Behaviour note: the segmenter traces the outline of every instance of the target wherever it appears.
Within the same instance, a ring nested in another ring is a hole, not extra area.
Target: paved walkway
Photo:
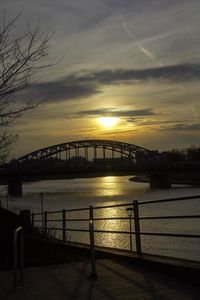
[[[200,299],[200,288],[185,283],[170,277],[166,275],[136,267],[125,262],[118,262],[107,259],[103,259],[97,261],[97,267],[98,277],[95,279],[89,279],[88,277],[90,270],[90,264],[86,262],[79,262],[62,265],[39,267],[25,269],[25,274],[24,283],[19,285],[14,291],[12,288],[12,272],[8,271],[0,271],[0,300],[69,300],[67,299],[77,300],[81,299],[88,300],[125,300],[132,299],[143,300],[147,299],[156,300],[179,300]]]

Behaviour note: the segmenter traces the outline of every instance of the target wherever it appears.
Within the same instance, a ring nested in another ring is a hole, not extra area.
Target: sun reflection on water
[[[117,177],[115,176],[107,176],[99,178],[99,183],[98,181],[99,186],[98,191],[98,196],[113,196],[122,195],[123,193],[123,191],[118,184]]]
[[[104,209],[99,209],[95,210],[95,218],[108,218],[108,220],[103,220],[95,221],[95,228],[99,230],[114,231],[126,231],[128,230],[129,220],[113,219],[112,220],[109,218],[123,217],[127,217],[126,209],[123,207],[112,207]],[[129,240],[128,236],[124,234],[110,233],[98,233],[95,237],[95,241],[96,245],[99,245],[107,247],[114,247],[124,249],[129,249]],[[109,205],[112,205],[117,203],[113,201],[109,201]],[[109,181],[110,183],[110,178]]]

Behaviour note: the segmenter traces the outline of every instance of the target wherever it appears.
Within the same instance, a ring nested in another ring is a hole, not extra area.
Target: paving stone
[[[75,262],[62,265],[37,267],[25,269],[25,276],[23,284],[20,283],[14,291],[12,288],[12,271],[1,271],[0,274],[1,285],[0,290],[0,300],[7,300],[66,300],[70,299],[79,300],[127,300],[131,299],[144,300],[148,299],[155,300],[181,300],[200,299],[200,287],[194,286],[190,284],[161,273],[147,270],[126,262],[119,261],[108,259],[102,259],[97,261],[97,278],[90,279],[90,266],[89,262]]]

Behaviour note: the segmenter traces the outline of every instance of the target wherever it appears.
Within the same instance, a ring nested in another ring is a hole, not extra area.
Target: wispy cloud
[[[73,116],[76,117],[93,117],[108,116],[125,118],[136,117],[152,116],[156,114],[152,109],[131,110],[118,110],[110,108],[111,109],[104,109],[88,110],[80,111],[74,114]]]
[[[142,82],[151,80],[160,81],[166,81],[176,83],[187,81],[198,80],[200,79],[200,64],[195,64],[185,63],[183,64],[164,66],[154,68],[140,69],[108,69],[95,72],[89,71],[82,74],[77,73],[70,76],[66,76],[66,82],[68,78],[71,80],[76,81],[80,83],[89,83],[106,85],[111,84],[116,84],[120,83],[127,84],[131,82],[138,82],[142,81]]]
[[[182,124],[176,124],[172,126],[164,126],[160,127],[160,130],[167,131],[184,131],[182,132],[187,131],[200,131],[200,123],[189,124],[185,123],[180,123]]]

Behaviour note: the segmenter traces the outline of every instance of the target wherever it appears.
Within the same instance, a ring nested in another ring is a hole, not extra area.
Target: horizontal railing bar
[[[89,208],[85,207],[81,208],[77,208],[71,209],[66,209],[65,212],[69,212],[84,211],[89,210]],[[59,213],[60,213],[64,210],[60,210],[58,211],[51,211],[47,212],[48,214]]]
[[[62,230],[68,231],[72,231],[85,232],[89,232],[89,230],[87,229],[78,229],[66,228],[64,229],[60,227],[41,227],[38,229],[45,230],[49,230],[47,229],[53,230],[57,230],[64,231]]]
[[[61,213],[62,211],[63,210],[59,210],[55,211],[47,211],[47,215],[48,214]],[[38,212],[40,213],[34,213],[34,216],[38,215],[42,215],[44,213]]]
[[[177,216],[154,216],[140,217],[139,220],[147,220],[156,219],[154,220],[159,219],[187,219],[200,218],[200,215],[179,215]]]
[[[84,208],[74,209],[66,209],[65,212],[70,212],[83,211],[87,211],[90,209],[87,207],[82,207]]]
[[[193,235],[189,234],[179,234],[167,233],[163,233],[147,232],[140,232],[141,235],[153,235],[164,236],[181,237],[199,238],[200,238],[200,234]],[[99,233],[107,233],[124,234],[135,234],[135,231],[117,231],[101,230],[94,230],[94,232]]]
[[[43,230],[44,229],[59,230],[72,231],[85,232],[89,232],[89,230],[87,229],[82,229],[66,228],[65,229],[58,227],[60,228],[54,227],[41,227],[39,228]],[[128,231],[117,231],[101,230],[94,230],[94,232],[99,233],[108,233],[123,234],[135,234],[135,233],[133,230],[132,232]]]
[[[162,199],[146,201],[138,201],[139,206],[140,205],[157,203],[172,202],[178,201],[189,200],[200,199],[200,195],[195,195],[197,196],[192,196],[182,197]],[[124,207],[131,206],[134,204],[132,203],[124,203],[122,204],[109,205],[101,206],[94,206],[93,209],[101,209],[119,207]],[[82,207],[84,208],[70,209],[65,210],[65,212],[71,212],[82,211],[86,211],[90,209],[87,207]],[[61,210],[58,210],[54,211],[48,211],[47,214],[61,213],[63,211]],[[37,215],[42,215],[41,211],[40,213],[34,213],[35,217]]]
[[[81,219],[65,219],[66,222],[71,221],[90,221],[90,219],[88,218],[83,218]]]
[[[194,196],[180,197],[174,198],[160,199],[156,200],[144,201],[139,201],[138,203],[139,205],[150,204],[156,203],[171,202],[186,200],[189,200],[200,199],[200,195],[198,195]]]
[[[139,217],[139,220],[154,219],[183,219],[190,218],[188,219],[196,218],[200,218],[200,215],[179,215],[177,216],[161,216]],[[97,221],[114,220],[133,220],[136,218],[132,217],[106,217],[102,218],[93,218],[93,221]],[[66,219],[66,221],[88,221],[91,219]]]
[[[47,214],[55,214],[63,212],[61,211],[63,210],[58,210],[56,211],[47,211]]]
[[[95,233],[107,233],[122,234],[126,234],[130,235],[131,234],[135,234],[135,231],[120,231],[106,230],[94,230]]]
[[[145,235],[162,236],[180,237],[191,238],[200,238],[200,234],[184,234],[172,233],[148,232],[140,232],[141,235]],[[134,234],[137,232],[133,231],[122,231],[104,230],[94,230],[95,233],[102,233],[119,234],[126,234],[131,235],[129,234]],[[38,229],[44,229],[59,230],[63,231],[63,230],[67,231],[88,232],[90,231],[87,229],[80,229],[68,228],[62,229],[64,228],[50,227],[41,227]]]
[[[94,210],[97,209],[111,208],[118,207],[124,207],[133,205],[133,203],[126,203],[122,204],[111,205],[103,206],[94,206],[93,208]],[[85,211],[90,209],[88,208],[84,207],[86,208],[72,209],[65,210],[65,212],[70,212],[81,211]],[[47,214],[60,213],[63,211],[61,210],[57,210],[59,211],[47,211]],[[37,215],[42,215],[41,211],[40,213],[34,213],[35,217]]]
[[[46,221],[48,222],[59,221],[57,222],[61,221],[63,220],[57,219],[59,220],[56,219],[52,220],[54,219],[50,220],[50,219]],[[42,222],[42,220],[34,220],[34,222]]]
[[[140,232],[141,235],[148,235],[161,236],[165,236],[178,237],[193,238],[200,238],[200,234],[179,234],[167,233],[163,233],[147,232]]]
[[[200,215],[178,215],[176,216],[151,216],[139,217],[139,220],[147,220],[172,219],[196,219],[200,218]],[[132,217],[107,217],[103,218],[93,218],[93,221],[97,221],[114,220],[133,220],[136,218]],[[91,219],[87,218],[81,218],[79,219],[65,219],[66,222],[75,221],[88,221]],[[62,219],[48,219],[47,222],[61,222],[64,220]],[[42,220],[34,220],[34,222],[42,222]]]
[[[118,207],[124,207],[133,205],[133,203],[126,203],[122,204],[111,205],[103,206],[94,206],[93,208],[94,210],[97,209],[111,208]]]
[[[65,212],[69,212],[84,211],[89,210],[89,208],[85,207],[84,208],[70,209],[66,209]],[[55,211],[47,211],[47,214],[61,213],[64,211],[62,210],[59,210]],[[42,213],[40,212],[38,213],[34,213],[35,217],[37,215],[42,215]]]
[[[133,217],[129,218],[131,217],[104,217],[102,218],[93,218],[93,221],[99,221],[112,220],[110,221],[115,220],[131,220],[129,219],[133,220],[135,218]]]
[[[71,221],[88,221],[91,219],[86,218],[88,219],[65,219],[66,222]],[[62,219],[48,219],[47,222],[61,222],[64,220]],[[34,222],[43,222],[40,220],[34,220]]]
[[[77,222],[82,221],[88,221],[89,223],[90,219],[65,219],[66,222],[70,221],[68,222],[73,221]],[[53,220],[47,220],[47,222],[61,222],[64,220],[62,219],[57,219]]]
[[[129,219],[133,220],[135,218],[133,217],[109,217],[111,218],[107,217],[108,218],[104,217],[106,218],[93,218],[93,221],[97,221],[112,220],[131,220]],[[82,218],[80,219],[65,219],[66,222],[71,221],[90,221],[90,219],[88,218]],[[59,222],[64,220],[62,219],[48,219],[47,222],[52,222],[57,221]],[[42,220],[34,220],[34,222],[42,222]]]

